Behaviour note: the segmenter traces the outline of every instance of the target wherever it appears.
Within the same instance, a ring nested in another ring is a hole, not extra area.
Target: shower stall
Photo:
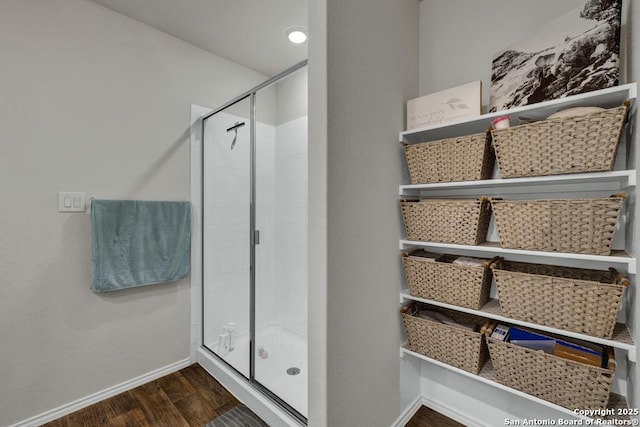
[[[304,423],[307,415],[307,217],[307,62],[299,64],[202,117],[202,166],[201,202],[202,208],[201,240],[202,276],[202,350],[232,371],[239,379]]]

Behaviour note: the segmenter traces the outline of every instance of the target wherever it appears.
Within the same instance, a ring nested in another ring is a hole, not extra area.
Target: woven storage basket
[[[491,144],[491,137],[489,132],[416,144],[408,144],[404,146],[405,154],[412,184],[420,184],[424,183],[481,180],[491,178],[495,162],[495,156]]]
[[[548,354],[541,351],[536,351],[491,338],[487,338],[492,363],[498,382],[506,386],[540,398],[572,410],[577,409],[605,409],[608,403],[614,375],[614,370],[600,368]]]
[[[506,178],[603,171],[612,170],[618,145],[626,119],[630,103],[626,102],[622,106],[581,116],[539,121],[532,123],[491,131],[497,160],[501,178]]]
[[[414,302],[400,309],[408,340],[407,346],[411,350],[431,358],[477,375],[488,358],[488,351],[481,332],[473,332],[427,319],[416,317],[420,309],[426,309],[433,310],[433,307]],[[487,319],[459,312],[439,308],[435,310],[445,314],[457,322],[484,324]]]
[[[407,239],[417,241],[425,241],[471,245],[477,245],[485,241],[489,225],[491,213],[491,206],[487,198],[478,199],[426,199],[419,201],[401,201],[401,206]]]
[[[505,261],[501,259],[491,264],[496,281],[502,315],[507,317],[589,335],[596,337],[611,339],[624,290],[631,283],[612,268],[608,271],[593,270],[525,263]]]
[[[486,303],[489,297],[492,275],[490,267],[491,260],[487,260],[482,266],[477,266],[458,265],[451,262],[456,258],[448,255],[431,254],[422,250],[418,250],[410,252],[404,252],[402,258],[409,291],[414,296],[478,310]]]
[[[609,255],[619,212],[627,194],[621,193],[608,198],[590,199],[528,200],[508,200],[492,199],[491,203],[499,236],[501,246],[506,248],[602,255]]]

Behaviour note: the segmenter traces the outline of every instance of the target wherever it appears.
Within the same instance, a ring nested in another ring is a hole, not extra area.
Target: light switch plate
[[[58,212],[86,212],[86,193],[80,192],[58,192]]]

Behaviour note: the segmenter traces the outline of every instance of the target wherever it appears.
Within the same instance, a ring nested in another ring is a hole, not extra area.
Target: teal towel
[[[189,202],[142,201],[122,200],[100,200],[94,199],[91,204],[92,244],[92,283],[91,290],[95,292],[105,292],[158,283],[177,281],[187,276],[190,268],[190,247],[191,207]]]

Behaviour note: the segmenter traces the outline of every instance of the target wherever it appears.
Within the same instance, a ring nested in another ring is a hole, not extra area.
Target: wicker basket
[[[425,183],[482,180],[491,178],[495,162],[495,156],[491,144],[491,133],[483,133],[416,144],[408,144],[404,146],[405,154],[412,184],[420,184]]]
[[[612,170],[617,149],[627,116],[629,101],[622,106],[581,116],[539,121],[532,123],[491,131],[501,178],[507,178],[604,171]]]
[[[495,339],[487,338],[492,363],[498,382],[506,386],[540,398],[572,410],[577,409],[605,409],[608,403],[612,384],[615,371],[588,365],[530,349]]]
[[[456,258],[450,255],[432,254],[421,249],[403,253],[402,260],[409,290],[411,295],[421,298],[433,300],[478,310],[488,301],[493,275],[489,266],[493,260],[488,260],[481,266],[456,265],[451,262]]]
[[[478,199],[426,199],[418,201],[401,201],[401,206],[407,239],[415,241],[424,241],[470,245],[477,245],[485,241],[489,225],[491,213],[491,206],[487,198]]]
[[[611,339],[624,290],[631,283],[612,268],[608,271],[593,270],[505,261],[500,259],[490,265],[495,275],[502,315],[507,317],[589,335],[596,337]]]
[[[488,352],[481,333],[468,331],[468,330],[448,325],[431,320],[417,317],[419,311],[426,308],[433,311],[433,307],[413,302],[401,308],[401,313],[408,340],[407,347],[411,350],[431,358],[477,375],[488,358]],[[435,310],[445,314],[457,322],[483,324],[487,319],[459,312],[439,308]]]
[[[621,193],[608,198],[592,199],[526,200],[508,200],[492,199],[491,203],[500,240],[500,245],[505,248],[603,255],[610,255],[618,215],[627,194]]]

